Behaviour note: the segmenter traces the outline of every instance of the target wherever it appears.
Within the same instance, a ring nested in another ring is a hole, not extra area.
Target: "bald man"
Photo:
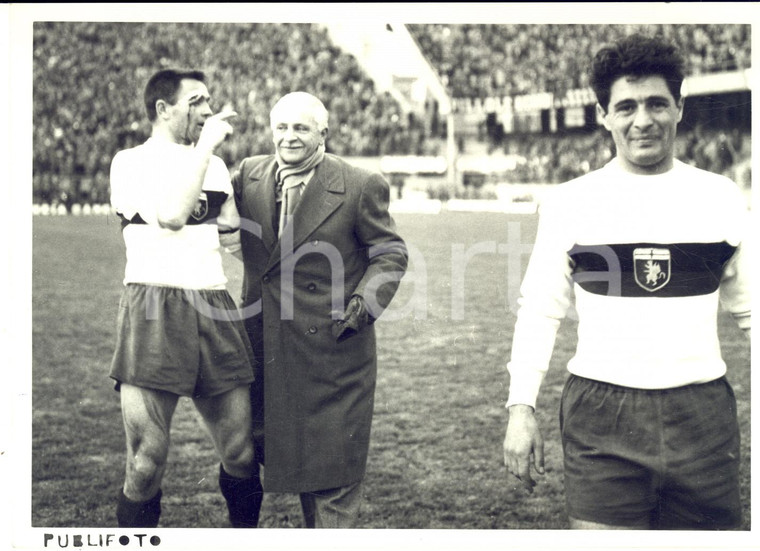
[[[390,187],[382,176],[356,167],[325,151],[329,113],[318,98],[300,91],[283,96],[272,108],[269,119],[276,153],[245,159],[233,176],[233,187],[242,222],[241,243],[245,274],[241,306],[247,311],[246,328],[260,369],[252,389],[254,433],[259,461],[264,465],[264,491],[299,493],[306,527],[356,528],[369,445],[376,377],[376,343],[373,323],[390,303],[407,266],[407,250],[388,211]]]

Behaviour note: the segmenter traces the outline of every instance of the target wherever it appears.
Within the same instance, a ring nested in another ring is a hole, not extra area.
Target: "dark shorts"
[[[125,286],[120,302],[117,323],[117,342],[109,376],[121,383],[170,392],[181,396],[208,397],[226,392],[238,386],[248,385],[254,380],[253,367],[254,358],[250,343],[234,302],[226,290],[201,290],[189,291],[177,288],[134,284]]]
[[[563,392],[560,417],[565,467],[565,488],[569,516],[581,520],[620,526],[672,529],[729,529],[738,527],[742,521],[739,487],[739,433],[734,392],[725,378],[706,383],[665,390],[643,390],[620,387],[571,375]]]

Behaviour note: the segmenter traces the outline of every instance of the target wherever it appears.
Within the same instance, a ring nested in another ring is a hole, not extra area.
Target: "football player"
[[[144,144],[116,153],[111,166],[112,204],[121,219],[127,259],[117,325],[117,341],[110,374],[120,392],[127,447],[126,474],[116,511],[119,527],[156,527],[161,513],[161,482],[166,467],[171,420],[180,395],[190,397],[206,425],[220,456],[219,483],[233,527],[256,527],[262,493],[250,430],[251,414],[249,387],[253,379],[253,354],[236,305],[228,293],[222,265],[220,234],[232,252],[240,224],[227,167],[213,152],[233,130],[228,120],[235,115],[233,110],[212,114],[203,72],[166,69],[155,74],[145,86],[145,105],[153,133]]]
[[[578,348],[566,367],[570,374],[562,393],[560,418],[567,506],[571,529],[730,529],[741,525],[739,486],[739,436],[736,404],[717,336],[717,315],[720,302],[749,336],[750,328],[747,210],[740,188],[728,179],[687,165],[674,158],[675,131],[683,113],[684,61],[675,47],[659,39],[634,34],[598,51],[592,63],[592,84],[598,101],[597,110],[616,147],[616,155],[605,167],[562,185],[542,204],[537,239],[522,286],[510,362],[509,416],[503,448],[506,467],[531,491],[535,483],[530,470],[544,474],[543,440],[534,415],[538,391],[549,364],[558,327],[573,301],[578,318]]]

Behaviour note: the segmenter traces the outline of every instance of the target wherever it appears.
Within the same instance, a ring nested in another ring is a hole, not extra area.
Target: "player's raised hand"
[[[211,116],[205,120],[198,142],[198,147],[207,147],[213,150],[225,140],[227,136],[231,135],[234,131],[233,126],[227,121],[231,117],[237,116],[237,112],[226,106],[223,110],[216,114]]]

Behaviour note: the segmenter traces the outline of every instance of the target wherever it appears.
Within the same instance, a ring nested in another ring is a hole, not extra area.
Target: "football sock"
[[[161,502],[162,493],[160,489],[154,497],[146,501],[141,502],[133,501],[126,497],[122,489],[119,496],[116,513],[119,527],[157,527],[161,511],[160,500]]]
[[[229,514],[229,520],[234,528],[257,528],[260,510],[263,498],[263,490],[258,473],[252,477],[244,479],[233,477],[225,471],[222,464],[220,464],[219,477],[219,484],[222,494],[226,500]]]

